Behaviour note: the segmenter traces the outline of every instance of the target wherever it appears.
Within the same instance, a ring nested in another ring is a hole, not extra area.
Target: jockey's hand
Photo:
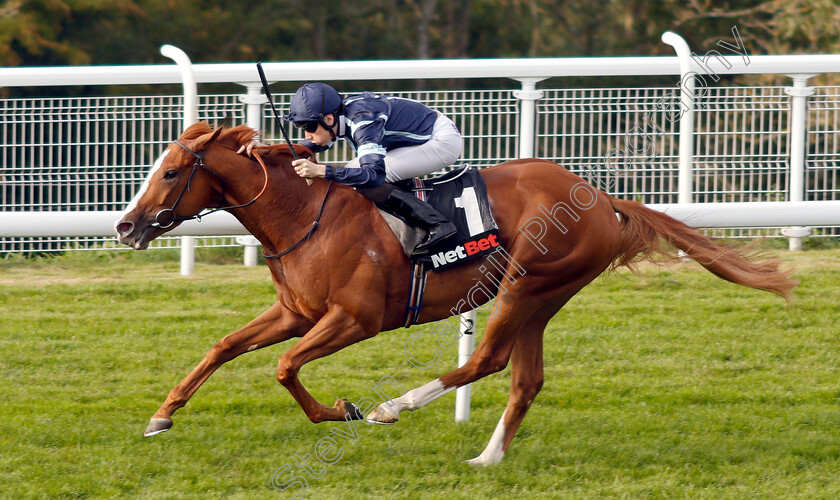
[[[239,154],[244,154],[248,156],[248,157],[252,157],[252,150],[257,147],[262,145],[258,142],[253,140],[247,144],[242,145],[237,152]]]
[[[308,159],[302,158],[293,161],[292,165],[298,175],[305,178],[324,177],[326,169],[324,165],[314,163]]]

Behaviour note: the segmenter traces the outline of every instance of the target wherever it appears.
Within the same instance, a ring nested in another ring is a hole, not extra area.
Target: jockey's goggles
[[[314,133],[318,129],[319,123],[318,121],[303,121],[301,122],[293,122],[295,127],[303,130],[310,133]]]

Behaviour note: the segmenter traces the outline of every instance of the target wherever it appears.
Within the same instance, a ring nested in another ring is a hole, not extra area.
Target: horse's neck
[[[288,160],[280,157],[275,153],[271,160],[263,156],[268,174],[268,182],[265,186],[265,190],[254,203],[246,207],[232,210],[232,214],[264,245],[266,253],[282,251],[306,234],[315,218],[326,188],[324,183],[317,183],[311,187],[307,186],[303,179],[296,175]],[[249,160],[243,156],[237,155],[222,163],[228,166],[227,171],[220,174],[226,181],[225,202],[231,206],[247,204],[262,191],[265,181],[266,172],[257,162]]]

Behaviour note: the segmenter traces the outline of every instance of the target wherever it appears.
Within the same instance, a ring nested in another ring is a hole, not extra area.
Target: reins
[[[191,216],[177,216],[175,210],[187,190],[191,190],[191,182],[198,168],[202,168],[217,178],[222,184],[222,198],[226,189],[226,180],[207,166],[204,161],[204,155],[206,150],[194,151],[178,140],[173,142],[194,157],[195,161],[186,183],[172,207],[160,210],[155,217],[155,222],[150,225],[165,229],[170,227],[177,222],[181,222],[189,220],[196,220],[200,221],[203,217],[216,212],[248,207],[257,201],[265,192],[269,183],[269,176],[268,169],[264,161],[258,153],[254,152],[253,155],[262,168],[264,175],[264,184],[259,193],[250,201],[244,204],[218,207],[203,213],[199,213]],[[282,257],[295,249],[304,242],[310,239],[318,227],[329,194],[334,181],[330,181],[316,217],[306,235],[284,251],[271,255],[266,255],[263,251],[263,256],[267,259],[273,259]]]
[[[263,252],[262,254],[265,259],[274,259],[282,257],[295,249],[304,242],[310,239],[312,235],[318,227],[327,199],[334,181],[330,181],[327,188],[326,192],[318,211],[316,218],[311,225],[309,232],[303,237],[291,246],[285,250],[276,254],[267,255]]]

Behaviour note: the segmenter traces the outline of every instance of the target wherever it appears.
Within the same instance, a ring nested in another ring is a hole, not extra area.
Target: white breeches
[[[386,175],[386,182],[392,182],[417,177],[421,177],[450,166],[460,157],[463,149],[463,140],[455,124],[445,116],[440,113],[434,125],[430,140],[422,144],[399,148],[387,152],[385,157]],[[355,158],[345,165],[346,168],[359,168],[359,159]]]

